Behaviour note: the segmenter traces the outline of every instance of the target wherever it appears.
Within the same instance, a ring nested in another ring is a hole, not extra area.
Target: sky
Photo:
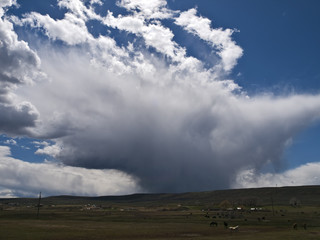
[[[320,134],[320,30],[318,26],[320,3],[316,0],[239,1],[169,0],[42,0],[0,0],[0,197],[35,197],[41,191],[44,196],[63,195],[95,196],[140,193],[206,191],[219,189],[309,185],[320,185],[320,160],[319,138]]]

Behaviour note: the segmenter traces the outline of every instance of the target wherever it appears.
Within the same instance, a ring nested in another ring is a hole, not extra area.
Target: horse
[[[231,226],[228,228],[232,231],[238,231],[239,227],[238,225],[236,226]]]
[[[224,224],[225,228],[228,228],[228,223],[224,221]]]
[[[294,223],[293,225],[293,229],[296,230],[298,229],[298,227],[297,223]]]

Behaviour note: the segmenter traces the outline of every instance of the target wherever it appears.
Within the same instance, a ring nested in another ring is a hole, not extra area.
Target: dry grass
[[[69,205],[44,206],[40,211],[39,219],[37,219],[35,207],[2,205],[0,213],[0,239],[6,240],[11,239],[49,240],[64,239],[68,240],[91,239],[99,240],[106,239],[152,239],[156,240],[173,239],[195,239],[199,240],[214,239],[260,239],[320,239],[320,208],[311,206],[295,208],[291,207],[276,206],[274,215],[267,206],[264,211],[257,212],[243,211],[208,211],[210,218],[205,217],[206,212],[201,211],[200,206],[188,206],[184,208],[172,205],[152,207],[135,206],[128,204],[110,206],[88,210],[83,208],[84,204],[71,204]],[[223,226],[224,220],[231,226],[240,225],[239,230],[233,232]],[[211,221],[219,222],[217,227],[210,227]],[[298,223],[298,231],[291,228],[294,222]],[[307,229],[303,229],[303,223],[307,223]]]

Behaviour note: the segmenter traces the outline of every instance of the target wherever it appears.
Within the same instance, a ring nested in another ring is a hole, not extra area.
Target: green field
[[[320,239],[320,197],[319,193],[320,187],[315,186],[311,187],[275,188],[232,190],[195,193],[171,194],[142,194],[114,197],[74,197],[66,196],[45,198],[41,200],[42,205],[37,217],[37,199],[0,199],[0,239],[25,239],[40,240],[66,239],[70,240],[91,239],[200,239]],[[233,231],[223,225],[225,221],[230,226],[239,226],[238,231]],[[212,221],[216,222],[219,226],[209,226]],[[293,223],[297,223],[298,229],[293,229]]]

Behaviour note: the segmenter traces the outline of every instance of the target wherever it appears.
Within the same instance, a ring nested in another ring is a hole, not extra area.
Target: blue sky
[[[0,40],[5,43],[0,50],[0,87],[0,107],[3,119],[0,123],[0,152],[2,159],[0,169],[3,173],[0,188],[1,197],[31,196],[43,188],[47,189],[46,195],[65,194],[92,195],[123,194],[137,192],[173,192],[209,190],[226,188],[318,184],[320,119],[320,55],[319,1],[255,1],[251,0],[203,1],[128,0],[116,1],[47,0],[43,1],[0,2]],[[31,178],[40,169],[48,180],[43,184]]]
[[[319,73],[318,71],[320,64],[317,58],[319,54],[319,48],[320,32],[317,28],[317,24],[320,19],[318,12],[320,5],[319,1],[308,1],[304,3],[301,1],[233,1],[200,1],[195,2],[193,1],[187,1],[171,3],[174,9],[186,9],[197,6],[199,13],[206,17],[212,19],[212,25],[218,27],[238,29],[240,32],[233,35],[234,40],[244,49],[244,55],[239,59],[238,63],[233,72],[233,78],[242,86],[251,93],[263,91],[276,91],[276,94],[281,93],[287,87],[291,90],[299,92],[308,92],[319,93]],[[237,77],[238,72],[242,73],[241,77]]]

